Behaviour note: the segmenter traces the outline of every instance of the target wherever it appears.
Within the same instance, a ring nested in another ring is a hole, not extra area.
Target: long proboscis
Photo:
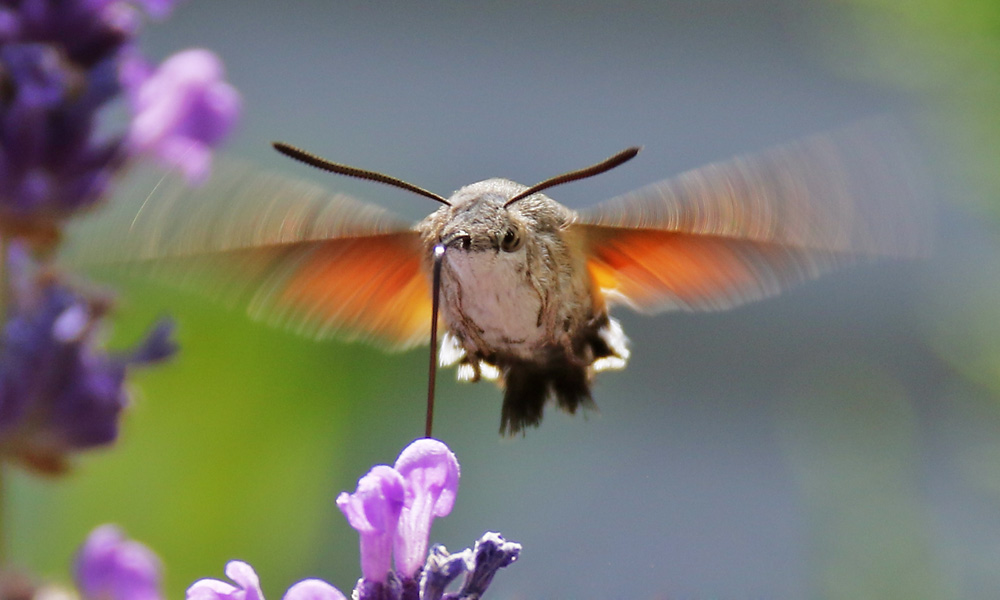
[[[438,322],[440,298],[441,272],[443,258],[446,249],[444,245],[438,243],[433,250],[432,287],[432,309],[428,379],[428,386],[425,427],[425,437],[430,438],[432,434],[437,366],[438,354]]]

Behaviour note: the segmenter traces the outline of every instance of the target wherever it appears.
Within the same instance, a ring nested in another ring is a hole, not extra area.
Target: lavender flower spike
[[[186,600],[264,600],[257,574],[249,564],[241,561],[230,561],[226,566],[225,573],[237,586],[220,580],[212,579],[203,579],[191,584],[186,593]],[[346,600],[345,596],[336,588],[324,581],[316,579],[308,579],[299,582],[289,588],[283,597],[283,600]]]
[[[136,39],[144,24],[138,3],[153,17],[165,17],[179,0],[31,0],[0,0],[0,235],[29,240],[37,251],[49,251],[58,243],[65,220],[104,201],[110,195],[116,175],[136,159],[137,150],[151,154],[171,165],[179,165],[191,182],[207,176],[211,150],[232,130],[241,103],[237,91],[221,80],[222,68],[217,58],[204,50],[182,52],[169,59],[156,72],[142,59]],[[104,126],[102,113],[125,92],[135,114],[128,135]]]
[[[76,557],[75,578],[82,598],[86,600],[162,600],[160,585],[162,567],[159,560],[153,552],[140,543],[127,539],[119,529],[112,525],[105,525],[93,530]]]
[[[377,465],[359,480],[356,492],[352,494],[343,492],[336,499],[337,506],[360,536],[361,567],[364,580],[375,583],[386,582],[390,571],[394,539],[406,495],[403,478],[397,471],[385,465]]]
[[[22,246],[15,244],[10,247],[11,316],[0,331],[0,457],[13,459],[39,472],[57,474],[67,469],[69,456],[75,452],[112,443],[117,437],[121,414],[129,402],[123,380],[132,367],[164,359],[176,350],[170,338],[171,325],[163,321],[133,352],[115,356],[103,352],[97,343],[109,301],[102,298],[87,298],[63,285],[54,275],[34,268]]]
[[[396,571],[404,579],[413,579],[427,557],[428,541],[433,518],[449,515],[455,501],[460,477],[459,464],[455,456],[443,442],[424,437],[415,441],[405,448],[398,457],[394,468],[406,481],[406,500],[400,518],[394,551]]]

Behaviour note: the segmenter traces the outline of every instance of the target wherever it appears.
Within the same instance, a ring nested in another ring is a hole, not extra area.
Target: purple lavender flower
[[[394,467],[377,465],[358,483],[358,491],[353,494],[342,493],[337,500],[338,506],[361,537],[363,579],[358,582],[354,592],[355,597],[365,600],[408,600],[419,598],[419,587],[416,577],[426,558],[431,523],[435,517],[448,515],[454,503],[459,481],[459,465],[453,453],[442,442],[431,439],[419,439],[407,446],[398,457]],[[396,573],[389,571],[390,552],[394,556]]]
[[[156,555],[144,545],[126,538],[118,528],[112,525],[105,525],[94,529],[78,553],[75,568],[75,579],[82,598],[86,600],[162,600],[160,589],[162,567]]]
[[[375,583],[384,581],[389,571],[389,554],[394,553],[396,570],[404,585],[416,575],[426,558],[431,523],[435,517],[448,515],[454,503],[459,481],[459,465],[453,453],[440,441],[426,438],[414,441],[402,451],[393,468],[383,465],[376,466],[359,482],[357,491],[353,494],[342,493],[337,499],[337,504],[351,525],[361,536],[363,579]]]
[[[117,437],[119,417],[128,400],[122,384],[128,368],[165,359],[176,350],[170,339],[171,325],[165,321],[156,326],[142,343],[131,352],[111,357],[96,348],[95,340],[108,305],[106,300],[85,298],[69,289],[50,274],[31,272],[28,257],[17,245],[11,247],[10,268],[12,278],[11,315],[0,338],[0,456],[16,459],[39,472],[56,473],[65,470],[70,452],[111,443]]]
[[[207,177],[211,162],[211,149],[227,136],[234,125],[240,110],[240,97],[234,88],[224,81],[222,62],[208,50],[193,49],[177,53],[165,60],[155,72],[136,64],[131,65],[129,77],[133,82],[132,104],[135,115],[129,135],[129,142],[132,148],[154,156],[168,166],[179,168],[191,183],[199,183]]]
[[[397,471],[385,465],[377,465],[358,481],[357,490],[352,494],[343,492],[336,498],[336,504],[353,528],[359,532],[362,573],[365,580],[376,583],[385,582],[390,571],[393,546],[401,511],[404,505],[405,492],[403,479]]]
[[[126,18],[131,9],[106,2],[77,2],[61,3],[17,2],[5,11],[5,33],[0,50],[0,71],[5,92],[0,98],[0,145],[4,150],[0,158],[0,224],[7,235],[51,235],[52,224],[76,211],[93,205],[105,195],[111,175],[125,160],[120,140],[101,138],[94,133],[97,110],[120,91],[115,64],[117,53],[137,30],[137,19]]]
[[[186,600],[264,600],[257,574],[249,564],[239,561],[230,561],[226,566],[225,572],[227,577],[238,585],[234,585],[217,579],[203,579],[191,584],[186,593]],[[317,579],[309,579],[298,582],[288,589],[282,600],[346,600],[344,595],[332,585]]]
[[[191,180],[206,176],[209,152],[231,130],[240,106],[237,93],[219,80],[221,68],[217,60],[203,51],[177,55],[148,79],[137,77],[136,63],[139,53],[134,39],[141,28],[141,13],[127,2],[107,0],[9,0],[0,4],[0,236],[27,238],[45,249],[57,242],[62,220],[107,198],[113,178],[138,152],[145,151],[182,167]],[[97,126],[99,111],[119,96],[125,88],[139,113],[126,141],[126,135],[106,135]],[[165,16],[174,5],[174,0],[137,0],[153,16]]]
[[[434,517],[448,515],[454,504],[460,474],[457,459],[444,443],[431,439],[418,439],[401,452],[394,466],[376,465],[360,480],[354,494],[342,493],[337,497],[337,505],[353,528],[360,533],[362,576],[353,590],[352,600],[479,600],[499,569],[507,566],[517,559],[522,546],[504,540],[498,533],[486,533],[473,548],[450,556],[443,546],[436,546],[426,558],[429,530]],[[186,600],[263,600],[256,574],[247,563],[232,561],[226,566],[226,574],[236,585],[213,579],[204,579],[194,583],[187,591]],[[290,587],[283,600],[340,600],[344,597],[329,584],[318,580],[306,580]],[[465,578],[458,592],[446,594],[445,589],[462,574]],[[390,558],[394,553],[397,572],[390,571]]]
[[[443,442],[424,437],[415,441],[405,448],[398,457],[394,466],[406,483],[406,500],[400,519],[394,548],[396,570],[404,580],[411,579],[416,575],[426,559],[431,525],[435,517],[442,517],[449,514],[455,502],[460,476],[459,464],[455,456]]]

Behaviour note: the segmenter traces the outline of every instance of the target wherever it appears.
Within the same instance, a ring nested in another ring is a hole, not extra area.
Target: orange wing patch
[[[258,293],[250,308],[252,314],[293,326],[302,333],[319,338],[365,339],[387,349],[400,350],[426,343],[429,337],[431,314],[430,284],[421,264],[421,249],[418,233],[408,232],[332,240],[316,243],[317,247],[299,256]]]
[[[584,231],[588,246],[588,267],[593,280],[611,302],[620,301],[644,312],[656,312],[664,310],[721,310],[746,302],[774,295],[792,284],[816,277],[839,263],[835,253],[788,247],[775,244],[714,236],[696,235],[665,231],[611,227],[595,225],[577,225]]]

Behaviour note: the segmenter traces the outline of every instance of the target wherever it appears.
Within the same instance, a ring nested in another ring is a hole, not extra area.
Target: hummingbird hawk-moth
[[[188,283],[213,296],[247,305],[250,315],[319,338],[363,339],[393,351],[427,343],[432,311],[432,249],[445,248],[440,267],[441,324],[445,330],[438,361],[457,366],[459,380],[495,379],[504,390],[500,431],[509,435],[539,424],[548,401],[571,413],[592,404],[590,387],[595,372],[624,367],[630,355],[626,336],[608,310],[619,303],[641,312],[721,310],[769,296],[835,268],[873,257],[917,255],[923,248],[922,212],[914,200],[923,195],[897,128],[884,122],[868,122],[697,169],[577,212],[542,194],[543,189],[600,173],[632,158],[639,149],[630,149],[596,165],[528,187],[499,177],[467,185],[446,198],[387,175],[332,163],[284,144],[274,144],[283,153],[322,169],[400,187],[438,201],[443,206],[413,226],[382,209],[276,175],[245,171],[235,175],[217,174],[206,186],[192,192],[173,185],[168,192],[150,194],[141,209],[89,236],[84,246],[102,247],[99,258],[142,264],[143,270]]]

